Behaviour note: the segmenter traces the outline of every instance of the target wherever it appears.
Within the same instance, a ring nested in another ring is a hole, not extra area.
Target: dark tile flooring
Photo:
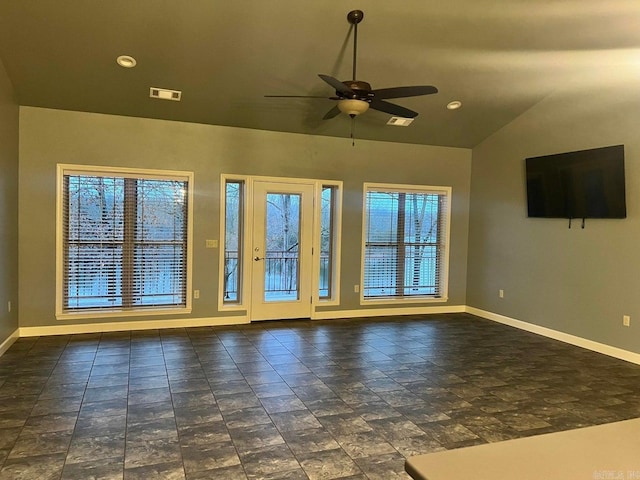
[[[320,321],[281,321],[230,327],[175,329],[19,339],[0,359],[0,479],[54,479],[380,479],[409,478],[402,470],[406,456],[640,417],[640,366],[635,365],[468,315],[467,314]]]

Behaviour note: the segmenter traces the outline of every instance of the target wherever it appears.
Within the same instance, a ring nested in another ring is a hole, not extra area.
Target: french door
[[[252,237],[251,274],[251,320],[261,320],[306,318],[311,317],[313,229],[314,208],[313,204],[314,192],[314,184],[254,181],[252,211],[253,220]]]

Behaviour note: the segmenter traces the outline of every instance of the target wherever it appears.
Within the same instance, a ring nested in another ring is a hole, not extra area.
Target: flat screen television
[[[624,144],[607,147],[528,158],[526,160],[526,180],[528,211],[528,217],[583,219],[588,218],[626,218],[624,158]]]

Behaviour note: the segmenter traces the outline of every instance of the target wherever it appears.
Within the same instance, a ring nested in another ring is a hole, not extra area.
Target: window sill
[[[230,304],[221,304],[218,306],[218,310],[221,311],[247,311],[247,306],[243,304],[234,304],[228,303]]]
[[[190,314],[192,310],[189,306],[185,308],[147,309],[125,310],[115,309],[72,312],[56,312],[56,320],[94,319],[130,317],[169,315],[179,315]]]
[[[314,300],[315,304],[314,305],[318,307],[332,306],[336,306],[340,305],[340,303],[339,299],[332,299],[326,298],[328,299],[322,299]]]
[[[444,303],[448,301],[448,296],[443,296],[441,297],[416,297],[400,298],[384,297],[372,299],[368,299],[360,298],[360,305],[394,305],[417,304],[440,303]]]

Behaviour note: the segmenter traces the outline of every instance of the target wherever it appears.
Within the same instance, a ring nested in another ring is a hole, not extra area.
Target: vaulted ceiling
[[[335,91],[317,76],[324,73],[342,80],[351,80],[353,28],[346,19],[348,11],[361,8],[366,16],[358,28],[358,80],[368,81],[374,89],[410,85],[435,85],[440,91],[435,95],[389,100],[421,113],[409,127],[387,126],[390,115],[371,109],[355,120],[356,138],[409,143],[465,147],[473,147],[558,88],[599,89],[628,84],[630,88],[640,88],[640,3],[636,0],[386,0],[332,0],[312,1],[290,0],[0,0],[0,56],[21,105],[340,137],[350,137],[351,121],[343,114],[327,121],[321,118],[336,102],[323,98],[264,98],[268,95],[335,96]],[[150,86],[183,91],[180,103],[149,98]],[[136,68],[124,69],[115,62],[119,55],[130,55],[137,60]],[[448,110],[445,106],[454,99],[463,103],[459,110]]]

